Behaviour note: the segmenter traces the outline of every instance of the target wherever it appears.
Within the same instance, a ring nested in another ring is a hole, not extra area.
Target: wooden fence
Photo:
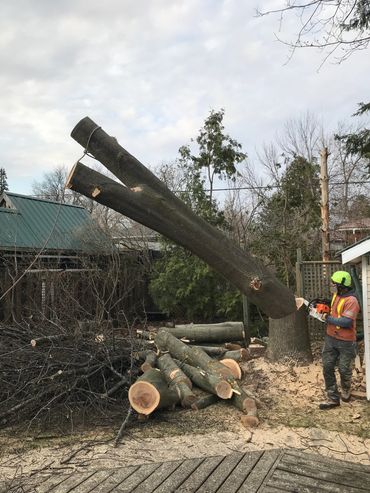
[[[55,265],[43,262],[32,269],[27,270],[30,259],[26,256],[19,257],[15,263],[13,258],[0,257],[0,296],[13,286],[0,303],[0,321],[49,320],[62,320],[66,322],[87,319],[116,319],[122,323],[136,315],[142,315],[151,308],[152,302],[148,292],[148,262],[137,252],[128,253],[97,258],[78,258],[78,264],[71,268],[62,269]],[[25,269],[27,271],[20,281],[15,283]]]
[[[296,267],[296,292],[297,296],[302,297],[309,301],[316,298],[331,298],[332,295],[330,290],[331,282],[331,276],[335,271],[340,270],[349,271],[349,265],[343,265],[337,261],[302,261],[298,253]],[[322,340],[324,333],[324,325],[320,322],[310,317],[308,321],[311,341]]]

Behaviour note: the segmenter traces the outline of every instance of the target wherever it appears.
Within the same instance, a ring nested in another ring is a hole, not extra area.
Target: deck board
[[[177,491],[181,493],[192,493],[196,491],[212,473],[218,466],[222,461],[224,457],[209,457],[204,460],[200,465],[186,481],[180,486],[179,486]]]
[[[296,473],[301,475],[320,479],[324,481],[331,482],[346,486],[351,486],[356,487],[361,490],[363,484],[370,480],[370,475],[356,471],[355,473],[346,468],[341,469],[341,463],[335,466],[319,462],[315,463],[311,462],[305,462],[302,460],[296,462],[283,460],[286,458],[284,456],[278,465],[278,469],[288,472]],[[370,491],[368,487],[366,491]]]
[[[165,481],[167,480],[170,475],[180,467],[183,461],[179,461],[167,462],[162,463],[147,479],[142,482],[132,491],[136,493],[151,493]]]
[[[245,453],[242,459],[236,467],[232,472],[228,479],[220,488],[217,493],[236,493],[245,480],[246,478],[253,469],[258,461],[261,457],[263,453],[261,452],[257,453],[253,452],[251,453]]]
[[[47,493],[60,484],[65,481],[69,478],[74,475],[71,473],[67,475],[54,472],[51,476],[38,485],[36,488],[37,493]]]
[[[128,493],[134,491],[135,488],[142,483],[162,465],[162,463],[152,463],[146,464],[141,466],[132,474],[124,480],[117,486],[111,491],[115,491],[113,492]]]
[[[176,492],[181,485],[185,482],[200,465],[204,461],[204,457],[199,459],[188,459],[183,462],[178,469],[177,469],[159,486],[155,489],[155,493],[163,493]]]
[[[350,469],[351,472],[362,472],[366,473],[370,475],[370,467],[359,463],[350,462],[329,457],[324,457],[320,455],[307,452],[303,452],[297,449],[284,449],[284,459],[302,459],[306,463],[310,461],[316,464],[321,464],[337,466],[339,462],[342,468]]]
[[[370,466],[333,459],[296,450],[282,450],[256,451],[244,453],[235,453],[225,456],[190,459],[123,467],[65,474],[55,470],[45,477],[45,471],[31,478],[21,477],[19,481],[24,480],[25,492],[30,485],[36,485],[34,491],[38,493],[174,493],[282,493],[370,493]],[[0,492],[9,492],[4,483],[0,483]]]
[[[128,466],[128,467],[117,469],[119,470],[114,470],[113,474],[105,479],[103,482],[96,486],[94,488],[91,493],[110,493],[117,490],[114,489],[123,482],[128,477],[135,473],[140,466]],[[79,493],[77,490],[72,493]]]
[[[342,485],[343,484],[337,484],[330,482],[324,481],[321,479],[312,477],[304,476],[300,474],[285,471],[283,470],[277,469],[267,483],[268,486],[277,486],[281,488],[285,488],[285,491],[295,491],[300,493],[303,491],[307,491],[307,493],[315,492],[342,493],[364,493],[364,491],[369,491],[369,489],[365,490]]]
[[[103,485],[106,479],[107,479],[114,474],[114,470],[102,470],[98,471],[93,475],[84,480],[80,485],[74,487],[73,493],[89,493],[93,491],[98,491],[94,489],[100,486],[98,485]]]
[[[213,493],[217,491],[225,482],[227,482],[230,475],[235,468],[239,463],[243,457],[243,454],[237,454],[237,453],[225,457],[219,465],[210,475],[197,491],[197,492],[202,493]]]
[[[257,492],[267,476],[269,472],[276,462],[281,454],[281,450],[274,450],[270,451],[265,451],[261,456],[250,473],[245,479],[238,491],[238,493],[246,493]]]

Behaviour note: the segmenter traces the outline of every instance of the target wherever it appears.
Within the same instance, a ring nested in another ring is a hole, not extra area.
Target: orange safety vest
[[[335,326],[332,324],[328,324],[327,329],[327,333],[328,335],[338,339],[345,340],[355,341],[356,339],[355,321],[353,321],[351,328],[343,328],[339,326]],[[330,315],[337,318],[340,318],[342,313],[344,304],[346,300],[346,297],[340,298],[340,299],[336,307],[336,313],[334,313],[333,309],[335,301],[337,297],[337,293],[334,293],[331,302],[331,308]]]

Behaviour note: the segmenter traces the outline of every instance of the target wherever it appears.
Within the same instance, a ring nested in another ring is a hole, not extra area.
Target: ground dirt
[[[240,452],[276,448],[295,448],[332,457],[370,465],[370,403],[363,400],[354,400],[329,411],[319,411],[318,404],[324,396],[321,364],[318,358],[308,366],[297,366],[292,360],[281,363],[272,363],[261,357],[242,364],[244,374],[242,385],[256,394],[262,403],[259,412],[260,424],[257,428],[247,429],[240,422],[242,413],[225,401],[199,411],[184,410],[180,409],[158,412],[146,421],[139,421],[133,416],[119,446],[115,448],[111,446],[126,412],[120,410],[102,426],[97,426],[54,437],[50,432],[32,436],[8,429],[0,433],[0,478],[10,479],[23,474],[27,476],[41,470],[46,473],[52,471],[90,470],[153,462],[214,455],[225,455],[236,451]],[[354,387],[363,388],[363,376],[354,371]]]

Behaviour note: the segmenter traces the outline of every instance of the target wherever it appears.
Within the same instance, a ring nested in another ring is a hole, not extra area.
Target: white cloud
[[[269,17],[256,18],[254,5],[236,0],[173,0],[109,0],[105,2],[76,0],[50,1],[50,0],[2,2],[0,10],[0,166],[5,166],[12,191],[31,192],[31,182],[58,164],[71,165],[83,151],[70,137],[71,130],[80,119],[88,115],[117,139],[130,152],[147,164],[155,165],[164,160],[174,159],[180,146],[196,135],[210,109],[225,108],[227,131],[241,142],[248,151],[273,137],[286,120],[309,110],[330,126],[352,114],[358,101],[368,101],[368,81],[365,76],[370,64],[368,54],[360,51],[342,65],[327,64],[317,73],[321,57],[314,51],[298,51],[292,61],[285,66],[288,50],[274,39],[274,31],[278,30],[278,19]],[[289,21],[285,29],[294,28],[293,21]],[[267,7],[278,2],[260,2]]]

